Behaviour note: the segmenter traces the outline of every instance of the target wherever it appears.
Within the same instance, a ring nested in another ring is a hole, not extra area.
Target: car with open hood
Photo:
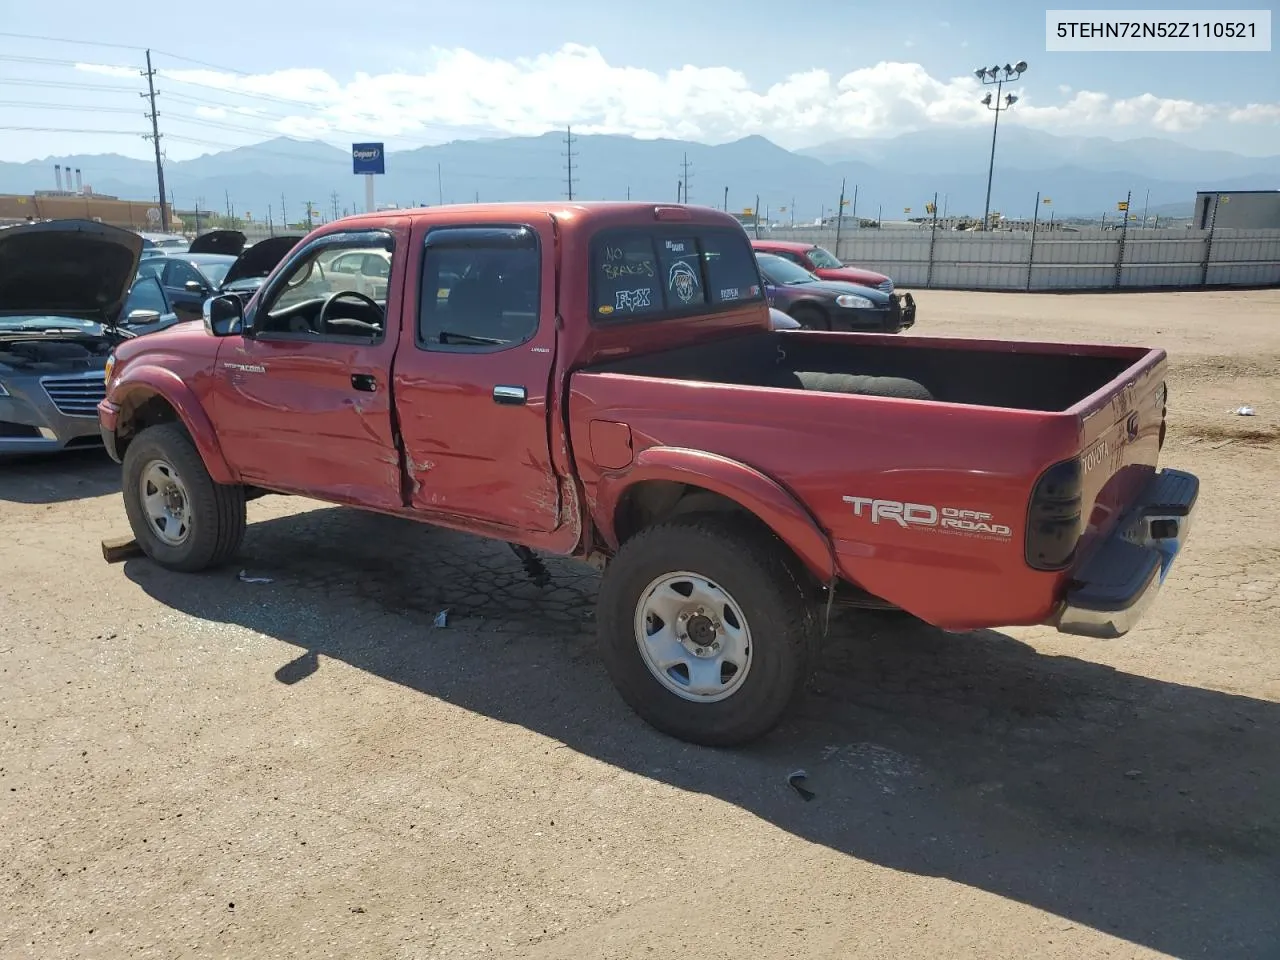
[[[757,251],[756,256],[770,306],[786,313],[806,329],[865,332],[898,333],[915,323],[915,302],[910,292],[903,296],[845,282],[824,280],[783,257]]]
[[[181,319],[192,320],[201,318],[203,305],[209,298],[224,293],[253,293],[276,264],[296,243],[300,235],[275,236],[249,246],[245,234],[237,230],[213,230],[196,237],[186,250],[169,255],[142,260],[142,270],[154,276],[164,288],[166,296]]]
[[[143,239],[136,233],[88,220],[54,220],[20,225],[0,232],[0,456],[46,452],[101,444],[95,406],[104,395],[104,376],[112,350],[123,341],[176,323],[160,288],[137,274]]]

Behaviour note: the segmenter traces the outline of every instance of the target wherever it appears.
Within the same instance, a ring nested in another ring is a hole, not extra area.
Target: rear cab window
[[[608,229],[596,235],[591,246],[591,280],[592,322],[601,323],[654,320],[717,312],[764,300],[764,296],[754,254],[745,236],[726,228],[689,225]]]

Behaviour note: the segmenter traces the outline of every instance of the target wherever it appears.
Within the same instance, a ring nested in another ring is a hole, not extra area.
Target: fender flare
[[[237,483],[238,479],[230,468],[223,454],[212,424],[200,401],[187,383],[173,371],[157,366],[144,365],[129,368],[123,376],[112,385],[109,398],[121,411],[121,419],[127,419],[127,412],[144,400],[152,396],[159,396],[172,406],[194,442],[208,471],[215,482],[226,484]]]
[[[837,562],[833,544],[806,508],[778,482],[747,464],[716,454],[694,449],[662,446],[643,449],[625,471],[604,474],[597,487],[596,508],[601,528],[613,549],[618,547],[614,518],[617,506],[627,491],[639,483],[652,480],[672,481],[706,489],[733,501],[760,520],[782,540],[821,583],[829,584],[837,574]]]

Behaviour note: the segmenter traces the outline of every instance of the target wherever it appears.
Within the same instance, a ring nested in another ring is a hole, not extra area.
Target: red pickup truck
[[[735,219],[711,209],[634,203],[460,205],[363,215],[321,226],[290,251],[250,301],[218,296],[205,305],[205,324],[186,324],[116,347],[98,417],[106,447],[123,465],[123,502],[138,543],[154,561],[173,570],[196,571],[231,559],[245,531],[245,500],[265,492],[297,494],[499,538],[536,564],[535,550],[581,558],[603,570],[597,619],[602,658],[623,699],[655,727],[688,741],[728,746],[768,732],[804,679],[833,603],[900,609],[946,630],[1045,623],[1071,633],[1111,638],[1126,632],[1160,587],[1185,537],[1199,487],[1194,475],[1155,467],[1165,436],[1165,353],[1158,349],[773,330],[749,239]],[[390,261],[387,283],[377,299],[350,289],[334,261],[357,253]]]

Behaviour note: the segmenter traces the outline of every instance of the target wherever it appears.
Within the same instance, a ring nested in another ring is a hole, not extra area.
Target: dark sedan
[[[911,294],[900,295],[841,281],[825,281],[794,263],[773,254],[756,253],[769,304],[789,315],[805,329],[897,333],[913,325],[915,320],[915,302]]]
[[[142,260],[140,271],[155,277],[161,284],[175,312],[184,320],[200,319],[204,301],[219,292],[225,277],[237,258],[233,255],[209,253],[180,253]]]

